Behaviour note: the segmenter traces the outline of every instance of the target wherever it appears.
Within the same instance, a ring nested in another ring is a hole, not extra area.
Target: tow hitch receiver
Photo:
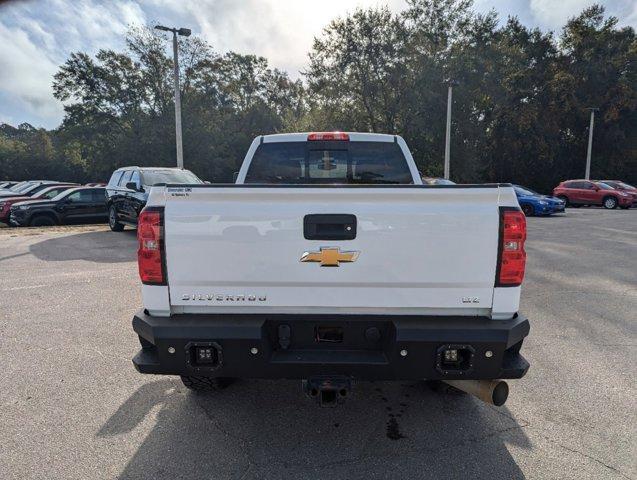
[[[343,403],[350,394],[351,390],[351,379],[347,377],[314,377],[302,381],[302,387],[305,393],[311,398],[316,400],[321,407],[333,407]]]

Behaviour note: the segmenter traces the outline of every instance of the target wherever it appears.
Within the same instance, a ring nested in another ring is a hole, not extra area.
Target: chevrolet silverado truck
[[[186,387],[196,390],[216,390],[233,378],[300,379],[305,393],[325,406],[341,403],[351,395],[355,380],[425,380],[452,385],[496,406],[503,404],[509,392],[505,380],[522,378],[530,365],[519,353],[530,323],[518,310],[525,265],[526,222],[511,184],[424,185],[405,141],[398,135],[326,132],[267,135],[254,139],[234,183],[153,186],[138,224],[138,259],[144,307],[134,316],[133,326],[142,346],[132,363],[140,373],[179,375]]]

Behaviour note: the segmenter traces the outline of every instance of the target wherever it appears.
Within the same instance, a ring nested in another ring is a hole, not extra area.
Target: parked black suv
[[[107,214],[105,190],[103,187],[80,187],[67,190],[51,199],[38,201],[18,202],[11,206],[9,221],[12,226],[48,226],[60,224],[101,223],[107,221]]]
[[[187,170],[175,168],[143,167],[122,167],[113,173],[106,188],[109,224],[112,231],[122,231],[125,225],[136,226],[139,214],[146,204],[151,186],[165,184],[200,184],[204,182],[191,172]]]

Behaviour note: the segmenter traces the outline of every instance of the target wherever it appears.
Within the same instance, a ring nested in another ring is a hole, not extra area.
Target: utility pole
[[[179,80],[178,46],[177,35],[188,37],[191,35],[191,30],[186,28],[171,28],[159,25],[154,28],[163,31],[169,31],[173,33],[173,45],[174,67],[174,92],[175,114],[176,140],[177,168],[184,169],[183,154],[182,134],[181,115],[181,106]]]
[[[445,148],[444,167],[444,179],[449,179],[450,173],[450,137],[451,123],[452,101],[452,94],[453,86],[458,84],[458,82],[451,79],[449,79],[444,82],[448,84],[447,114],[446,123]]]
[[[595,111],[599,111],[599,108],[591,107],[587,107],[591,112],[588,143],[586,164],[585,179],[588,180],[590,179],[590,174],[592,151],[593,133],[594,125],[594,121]]]

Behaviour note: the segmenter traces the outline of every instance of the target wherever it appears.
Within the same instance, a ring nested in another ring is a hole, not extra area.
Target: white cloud
[[[53,75],[72,51],[86,51],[93,53],[102,48],[120,48],[123,44],[123,37],[129,24],[144,24],[146,20],[143,10],[139,4],[126,0],[103,2],[60,0],[50,0],[39,2],[30,1],[6,4],[0,7],[0,93],[6,98],[11,98],[11,106],[5,101],[0,107],[0,116],[4,119],[10,118],[25,119],[49,127],[58,126],[63,116],[63,105],[54,99],[52,89]]]
[[[11,125],[15,125],[15,123],[14,118],[1,112],[0,113],[0,123],[7,123]]]
[[[0,23],[0,45],[6,46],[0,49],[0,90],[5,94],[21,99],[27,108],[46,119],[60,119],[62,112],[62,106],[53,100],[51,82],[57,67],[56,63],[47,56],[43,49],[38,48],[31,40],[25,31],[17,28],[8,28]],[[7,113],[3,112],[3,116],[10,117]]]
[[[632,26],[637,29],[637,1],[635,2],[631,2],[632,6],[627,8],[625,16],[619,17],[620,25],[625,25]]]
[[[152,2],[163,14],[163,18],[157,18],[161,22],[168,21],[178,15],[184,21],[196,22],[194,25],[184,25],[192,28],[210,42],[217,51],[222,52],[232,50],[244,53],[254,53],[268,58],[271,65],[288,71],[296,78],[307,63],[307,55],[312,45],[313,38],[321,34],[322,29],[333,19],[353,11],[358,7],[366,7],[388,5],[393,11],[400,11],[406,7],[406,0],[324,0],[320,2],[292,0],[186,0],[182,1],[168,0],[156,0]]]
[[[564,25],[569,18],[578,15],[581,11],[594,3],[594,1],[588,0],[531,0],[530,5],[531,11],[539,22],[543,25],[553,30],[558,30]]]
[[[272,66],[288,71],[295,79],[306,65],[313,40],[334,17],[343,16],[359,7],[388,5],[396,13],[407,6],[407,0],[250,0],[93,0],[27,0],[4,3],[0,1],[0,101],[0,118],[25,120],[49,127],[58,125],[62,117],[62,107],[52,96],[52,75],[73,51],[84,51],[93,54],[100,48],[120,50],[124,47],[124,36],[129,24],[146,24],[154,20],[171,26],[188,27],[209,41],[218,52],[234,51],[265,56]],[[637,3],[633,0],[475,0],[475,10],[485,12],[495,7],[503,20],[509,15],[518,15],[524,24],[558,31],[567,20],[595,1],[607,5],[607,14],[619,16],[620,25],[637,26]]]
[[[96,50],[100,48],[109,48],[122,44],[122,37],[126,32],[129,24],[143,24],[147,21],[145,15],[140,5],[128,0],[122,0],[107,2],[59,0],[49,0],[45,15],[34,10],[36,3],[27,3],[31,7],[29,13],[45,23],[56,37],[65,51],[72,50]]]
[[[554,30],[560,30],[569,19],[578,15],[585,9],[595,4],[600,4],[606,7],[606,15],[617,16],[620,26],[628,26],[637,27],[637,2],[633,0],[530,0],[530,9],[534,17],[542,27]]]

